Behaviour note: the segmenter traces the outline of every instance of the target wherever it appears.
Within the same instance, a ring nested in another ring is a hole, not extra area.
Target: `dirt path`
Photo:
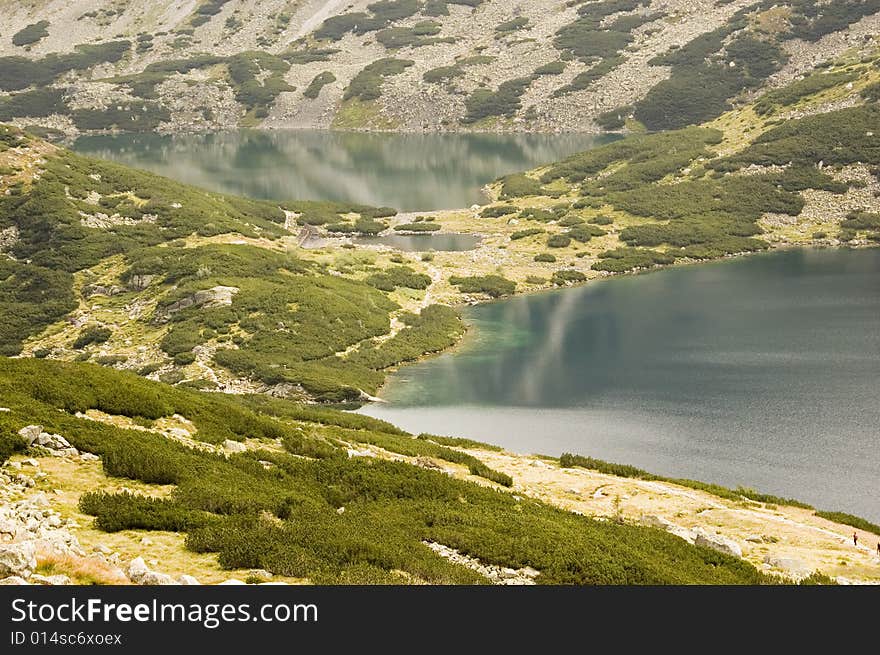
[[[580,468],[563,469],[555,462],[530,456],[475,450],[467,450],[492,468],[511,475],[515,482],[514,491],[584,515],[613,518],[619,517],[628,522],[652,525],[672,524],[670,531],[687,533],[696,528],[731,539],[739,545],[745,558],[761,570],[798,578],[817,570],[844,583],[880,584],[880,558],[877,553],[879,536],[817,517],[811,510],[744,501],[731,501],[700,491],[669,483],[622,478]],[[852,541],[853,531],[859,535],[859,546],[855,547]]]

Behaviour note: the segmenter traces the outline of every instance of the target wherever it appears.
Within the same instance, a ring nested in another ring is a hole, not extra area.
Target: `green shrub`
[[[570,83],[554,91],[553,97],[560,97],[570,93],[588,89],[602,78],[607,75],[624,62],[624,57],[620,56],[614,56],[612,57],[604,58],[587,70],[575,76]]]
[[[446,83],[456,78],[464,76],[465,72],[459,64],[437,67],[423,72],[423,80],[428,83],[435,84]]]
[[[92,344],[99,344],[104,343],[109,340],[112,335],[112,331],[108,328],[100,326],[92,326],[82,329],[72,345],[73,349],[81,349]]]
[[[558,75],[564,72],[566,67],[566,63],[562,61],[555,61],[543,65],[536,68],[533,74],[535,76],[539,76]]]
[[[805,98],[831,88],[844,85],[858,78],[858,73],[842,71],[834,73],[824,73],[820,72],[812,74],[803,79],[778,89],[773,90],[765,94],[755,103],[754,108],[757,114],[761,116],[769,114],[778,108],[792,105]]]
[[[648,268],[658,265],[673,264],[674,257],[651,250],[638,248],[619,248],[614,250],[602,252],[599,256],[601,260],[593,264],[592,268],[595,270],[613,272],[625,272],[640,268]]]
[[[316,99],[319,95],[323,87],[336,81],[336,77],[331,71],[325,71],[315,76],[309,85],[303,93],[304,96],[311,99]]]
[[[131,41],[121,40],[97,44],[76,45],[73,52],[63,54],[53,53],[39,59],[33,59],[17,56],[0,57],[0,91],[14,91],[24,89],[30,86],[45,87],[72,70],[86,70],[96,65],[106,63],[116,63],[130,51]]]
[[[545,230],[538,228],[527,228],[529,229],[520,230],[515,232],[510,236],[511,240],[518,240],[544,233]]]
[[[547,195],[546,194],[540,182],[531,178],[524,174],[513,174],[502,178],[502,184],[500,198],[503,200],[519,197]]]
[[[498,24],[495,28],[495,32],[499,35],[504,35],[521,30],[527,27],[529,23],[529,18],[520,16]]]
[[[450,284],[458,286],[461,293],[484,293],[494,298],[511,295],[515,292],[516,287],[516,283],[501,276],[497,275],[480,276],[466,277],[454,276],[450,278]]]
[[[435,223],[425,222],[413,222],[411,223],[401,224],[394,227],[394,230],[400,232],[433,232],[441,230],[441,226]]]
[[[464,124],[471,124],[488,117],[497,116],[513,116],[521,107],[521,97],[531,83],[531,78],[517,78],[501,83],[496,91],[492,91],[485,89],[476,89],[465,101],[467,111],[465,117],[460,120]]]
[[[80,497],[79,508],[82,512],[96,517],[95,527],[106,532],[114,532],[131,529],[172,531],[183,532],[198,523],[198,514],[181,506],[171,499],[149,497],[126,492],[112,494],[104,492],[87,492]]]
[[[43,20],[28,25],[13,35],[12,40],[13,45],[21,47],[37,43],[48,35],[48,31],[49,21]]]
[[[428,288],[432,281],[430,275],[418,273],[411,268],[403,266],[389,268],[380,273],[373,274],[366,278],[366,283],[384,291],[394,291],[397,287],[402,287],[419,290],[423,290]]]
[[[0,424],[0,465],[4,464],[12,455],[26,450],[27,444],[25,440],[11,430],[7,425]]]
[[[369,64],[352,79],[344,93],[343,100],[358,99],[365,102],[375,100],[381,97],[383,78],[398,75],[413,65],[414,61],[389,58],[383,58]]]
[[[548,238],[547,243],[548,247],[555,248],[565,248],[571,245],[572,238],[564,234],[554,234]]]
[[[574,283],[578,283],[586,281],[586,275],[576,270],[561,270],[554,272],[552,278],[552,282],[558,286],[563,286]]]
[[[617,109],[604,112],[596,118],[596,122],[603,130],[610,131],[620,130],[624,128],[628,117],[633,113],[633,106],[625,106]]]
[[[539,262],[552,263],[557,261],[557,258],[553,255],[549,253],[540,253],[534,256],[534,261]]]
[[[513,205],[495,205],[486,207],[481,211],[480,216],[484,218],[495,218],[519,212],[519,209]]]

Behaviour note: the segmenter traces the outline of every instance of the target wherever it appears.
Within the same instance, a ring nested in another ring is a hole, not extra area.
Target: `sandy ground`
[[[515,482],[513,490],[563,508],[592,516],[613,518],[619,516],[627,522],[643,522],[646,517],[660,517],[684,528],[699,528],[731,538],[741,546],[744,558],[762,570],[782,574],[787,571],[765,563],[765,557],[798,561],[787,574],[794,574],[794,568],[821,572],[843,582],[880,583],[880,560],[877,549],[879,536],[819,518],[810,510],[745,501],[739,502],[723,499],[707,493],[669,483],[622,478],[580,468],[562,469],[555,461],[528,456],[479,450],[467,450],[492,468],[511,475]],[[852,533],[858,533],[859,547],[853,546]]]

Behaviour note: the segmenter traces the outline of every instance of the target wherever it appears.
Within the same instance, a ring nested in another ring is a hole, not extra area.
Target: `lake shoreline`
[[[449,303],[455,310],[500,303],[513,299],[583,288],[596,283],[651,274],[684,267],[709,265],[744,259],[750,257],[767,256],[775,253],[799,250],[863,250],[880,248],[880,244],[864,244],[848,246],[823,244],[819,242],[809,244],[776,244],[763,251],[738,253],[710,260],[679,260],[672,264],[657,265],[649,269],[619,272],[608,272],[600,276],[577,283],[571,283],[562,287],[553,285],[521,291],[515,291],[513,295],[476,301]],[[452,345],[440,351],[425,354],[416,359],[386,369],[386,373],[393,373],[403,369],[435,358],[444,354],[457,351],[472,334],[473,325],[463,321],[465,330],[461,337]],[[382,393],[390,382],[387,375],[382,384],[364,405],[375,402],[388,403]]]

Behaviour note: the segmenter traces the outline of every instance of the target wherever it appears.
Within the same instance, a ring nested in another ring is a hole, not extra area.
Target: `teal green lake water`
[[[803,250],[764,255],[594,283],[583,287],[514,298],[468,309],[465,314],[473,329],[461,348],[397,372],[382,393],[389,402],[362,410],[413,431],[466,436],[497,443],[518,451],[557,454],[567,451],[635,465],[657,473],[694,478],[734,486],[741,484],[880,520],[877,486],[880,465],[880,250]],[[498,176],[551,161],[597,144],[593,137],[572,135],[388,135],[317,132],[238,132],[191,136],[130,135],[81,138],[74,147],[78,151],[145,168],[207,188],[262,198],[332,199],[418,210],[462,207],[481,201],[480,187]],[[413,237],[394,235],[398,248],[415,251],[424,247]],[[469,244],[455,240],[449,248],[468,248]]]
[[[880,250],[794,250],[598,282],[579,288],[523,296],[471,308],[464,313],[473,330],[460,348],[395,373],[381,395],[388,403],[369,406],[362,412],[394,423],[410,431],[465,436],[502,445],[516,451],[556,455],[571,452],[638,466],[653,472],[732,485],[743,485],[880,520],[880,316]]]
[[[418,135],[351,133],[307,130],[267,131],[244,130],[222,133],[170,136],[143,134],[82,137],[73,146],[75,151],[147,169],[183,182],[225,192],[266,199],[303,199],[348,201],[409,211],[459,208],[486,201],[479,188],[501,176],[548,163],[611,140],[607,137],[573,134],[551,135],[432,134]]]

